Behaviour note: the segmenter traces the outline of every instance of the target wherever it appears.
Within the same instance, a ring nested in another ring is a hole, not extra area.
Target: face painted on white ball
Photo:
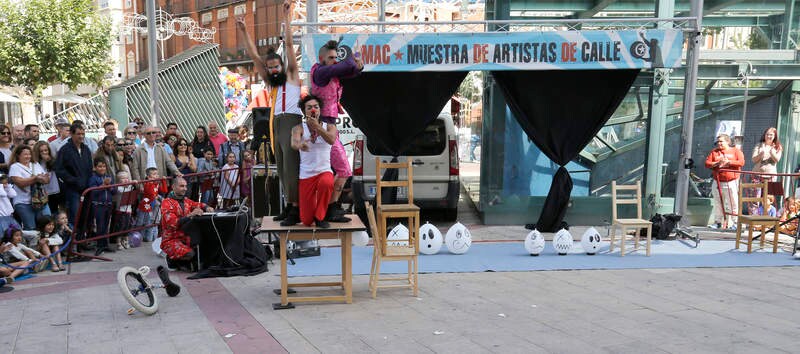
[[[461,223],[457,223],[450,228],[445,236],[445,242],[450,252],[456,254],[462,254],[467,252],[471,245],[471,234],[467,228]]]
[[[591,227],[582,235],[581,241],[581,245],[583,249],[588,255],[592,255],[596,254],[599,250],[602,242],[602,238],[599,233],[595,228]]]
[[[409,232],[408,228],[401,223],[400,223],[392,229],[387,237],[388,245],[393,246],[408,246]]]
[[[443,237],[440,231],[433,224],[427,223],[420,227],[419,233],[420,241],[420,253],[430,255],[438,253],[442,246],[443,242]]]
[[[559,255],[566,255],[571,249],[573,245],[573,238],[571,234],[565,229],[561,229],[555,234],[553,241],[553,245]]]
[[[534,229],[526,237],[524,244],[526,251],[533,256],[537,256],[541,253],[545,246],[545,241],[543,236],[538,230]]]

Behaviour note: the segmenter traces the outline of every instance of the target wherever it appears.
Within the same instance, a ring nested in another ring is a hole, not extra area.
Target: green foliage
[[[468,73],[458,88],[458,92],[461,96],[471,100],[478,95],[482,94],[481,80],[478,76],[482,73],[473,71]]]
[[[106,74],[112,70],[112,60],[110,56],[110,48],[113,40],[110,19],[97,13],[91,0],[0,0],[0,84],[23,87],[37,96],[43,88],[53,84],[62,83],[73,89],[80,84],[92,84],[101,85]]]

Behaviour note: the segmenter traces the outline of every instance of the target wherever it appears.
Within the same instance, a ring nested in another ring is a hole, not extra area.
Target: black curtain
[[[492,75],[503,93],[507,104],[527,135],[545,155],[561,166],[555,174],[536,227],[541,231],[554,232],[559,228],[566,212],[572,187],[572,180],[564,166],[578,155],[604,125],[622,101],[639,73],[638,68],[624,70],[559,70],[537,71],[493,71]]]
[[[443,107],[456,91],[468,72],[368,72],[352,79],[342,80],[343,88],[341,102],[355,124],[365,135],[371,144],[380,145],[394,156],[402,155],[409,144],[430,122],[438,116]]]

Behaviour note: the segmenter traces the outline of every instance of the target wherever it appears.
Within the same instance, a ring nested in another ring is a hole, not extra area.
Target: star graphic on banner
[[[396,61],[402,61],[403,55],[403,53],[399,50],[398,50],[394,53],[394,57]]]

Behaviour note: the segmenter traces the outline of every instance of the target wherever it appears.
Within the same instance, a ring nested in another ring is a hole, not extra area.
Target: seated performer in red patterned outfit
[[[190,236],[185,234],[181,229],[182,225],[194,216],[202,215],[204,211],[213,212],[213,208],[206,206],[206,204],[194,201],[186,197],[187,187],[187,183],[185,179],[181,177],[177,177],[173,180],[172,187],[172,191],[163,202],[161,206],[162,224],[162,237],[161,248],[167,255],[168,261],[190,261],[196,255],[191,246],[191,241]]]

